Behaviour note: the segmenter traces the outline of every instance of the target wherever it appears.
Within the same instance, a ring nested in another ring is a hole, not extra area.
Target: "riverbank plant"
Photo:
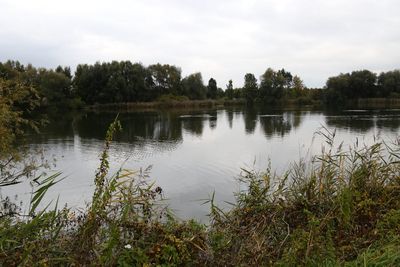
[[[171,215],[161,201],[162,195],[162,189],[149,182],[149,169],[135,171],[131,171],[121,168],[115,174],[109,175],[110,166],[108,153],[114,133],[120,129],[120,123],[116,121],[110,126],[106,136],[105,147],[100,160],[100,165],[95,176],[95,188],[92,201],[85,211],[76,211],[66,208],[58,209],[57,204],[54,209],[48,211],[48,206],[36,212],[45,192],[57,181],[58,174],[46,178],[35,191],[32,198],[30,213],[21,215],[20,210],[8,199],[2,203],[0,210],[0,266],[69,265],[99,265],[112,266],[175,265],[199,264],[205,259],[206,245],[206,234],[204,226],[193,221],[179,222]]]
[[[360,146],[356,144],[345,151],[340,144],[335,150],[333,142],[334,135],[325,129],[323,133],[327,139],[328,149],[323,150],[321,155],[313,157],[312,162],[308,164],[304,161],[294,165],[283,177],[276,177],[270,171],[259,173],[246,171],[241,180],[249,186],[237,194],[237,202],[230,212],[225,213],[215,210],[209,236],[215,262],[220,266],[237,265],[329,266],[341,265],[358,266],[395,266],[400,264],[400,206],[399,145],[398,141],[389,145],[384,143],[377,143],[371,146]]]
[[[162,201],[163,190],[149,181],[149,170],[130,171],[122,168],[114,174],[109,174],[110,164],[108,154],[114,132],[120,129],[119,123],[114,121],[108,132],[98,171],[95,176],[95,188],[92,201],[85,211],[78,212],[67,208],[36,211],[38,205],[28,214],[2,214],[0,221],[0,261],[4,266],[23,265],[27,266],[41,265],[168,266],[395,266],[400,265],[400,146],[399,139],[389,143],[376,141],[371,147],[357,143],[348,148],[334,143],[335,133],[324,129],[319,133],[326,139],[326,145],[320,154],[308,160],[304,159],[293,165],[282,175],[275,174],[270,168],[263,172],[243,170],[240,180],[242,189],[236,195],[236,201],[229,210],[221,210],[211,197],[210,225],[203,225],[193,221],[181,221],[174,219]],[[38,201],[40,192],[38,188],[33,198]]]

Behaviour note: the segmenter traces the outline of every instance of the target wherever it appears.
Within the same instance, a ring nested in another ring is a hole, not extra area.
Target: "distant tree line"
[[[216,79],[211,78],[205,86],[201,73],[194,73],[182,78],[182,72],[180,68],[172,65],[164,64],[154,64],[147,67],[140,63],[134,63],[127,61],[98,62],[92,65],[86,64],[79,64],[72,75],[70,67],[59,66],[54,69],[36,68],[29,64],[25,66],[17,61],[8,61],[0,64],[0,79],[17,81],[25,85],[35,87],[41,99],[42,105],[53,105],[70,107],[100,103],[147,102],[162,99],[196,100],[211,99],[245,99],[247,103],[277,104],[291,101],[297,104],[311,104],[317,102],[334,105],[345,102],[349,99],[381,97],[400,97],[400,71],[396,70],[382,73],[378,75],[367,70],[357,71],[328,78],[325,88],[317,89],[307,88],[300,77],[289,72],[284,69],[276,70],[269,68],[257,79],[253,73],[247,73],[244,77],[244,85],[240,88],[234,88],[232,80],[228,82],[225,89],[218,87]]]
[[[334,77],[331,77],[327,80],[324,92],[324,100],[326,104],[334,105],[347,103],[345,101],[361,98],[400,98],[400,70],[395,70],[381,73],[378,75],[368,70],[362,70],[360,71],[354,71],[350,73],[340,74]]]
[[[61,104],[68,105],[77,99],[77,95],[74,91],[72,85],[72,75],[69,67],[62,67],[60,66],[55,69],[36,68],[29,64],[25,66],[16,61],[8,61],[4,63],[0,63],[0,81],[12,82],[22,86],[33,88],[39,100],[39,105],[44,106],[51,104]]]

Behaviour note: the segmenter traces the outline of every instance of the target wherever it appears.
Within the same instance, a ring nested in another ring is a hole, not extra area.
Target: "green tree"
[[[29,174],[35,168],[30,163],[26,164],[21,163],[23,156],[17,148],[17,143],[20,143],[25,129],[29,127],[37,130],[39,123],[31,119],[31,113],[39,106],[40,100],[39,96],[35,88],[15,79],[11,80],[5,80],[0,77],[0,186],[17,183],[20,178]]]
[[[388,97],[392,95],[396,95],[396,93],[398,97],[400,93],[400,70],[393,70],[395,71],[383,72],[379,75],[377,83],[378,83],[378,91],[377,95],[381,97]]]
[[[207,89],[208,93],[208,98],[215,99],[217,98],[218,89],[216,80],[212,78],[211,77],[208,83]]]
[[[268,68],[260,78],[260,99],[264,102],[273,102],[277,99],[278,99],[282,96],[282,92],[277,89],[275,84],[276,74],[276,73],[272,68]]]
[[[277,72],[277,82],[276,80],[277,86],[283,87],[282,88],[287,90],[291,88],[293,79],[293,77],[291,73],[286,71],[283,68]]]
[[[292,87],[295,97],[300,97],[305,91],[305,87],[302,80],[301,80],[299,76],[295,75],[293,78],[293,83]]]
[[[66,66],[67,67],[63,67],[59,65],[55,70],[56,73],[61,73],[63,74],[70,79],[72,79],[72,76],[70,67]]]
[[[328,90],[327,93],[333,93],[338,96],[342,96],[342,98],[347,99],[365,98],[370,97],[375,97],[377,94],[377,75],[367,70],[363,70],[361,71],[354,71],[350,74],[348,73],[339,75],[334,77],[330,77],[327,81],[326,86]]]
[[[351,98],[363,98],[374,97],[376,96],[377,88],[377,75],[368,70],[363,70],[361,71],[353,71],[350,76],[349,85],[349,90],[347,96]]]
[[[230,99],[232,99],[234,97],[233,94],[233,84],[232,80],[229,80],[225,93],[226,96]]]
[[[93,65],[81,64],[77,66],[75,73],[73,82],[75,91],[80,98],[87,104],[93,104],[100,101],[101,94],[107,84],[108,80],[108,74],[106,70],[104,65],[102,66],[98,61]]]
[[[176,95],[181,93],[180,83],[181,81],[181,70],[174,66],[166,64],[167,65],[162,65],[158,63],[158,64],[148,66],[148,70],[151,78],[151,86],[152,90],[154,90],[156,95],[159,96],[165,94],[172,94]]]
[[[217,98],[223,98],[225,96],[225,92],[222,88],[218,88],[217,91]]]
[[[71,79],[62,72],[57,72],[50,70],[40,69],[38,73],[39,80],[39,84],[38,86],[40,93],[44,98],[47,104],[59,104],[65,101],[71,97]]]
[[[248,103],[253,103],[256,99],[258,95],[258,87],[257,80],[253,74],[249,73],[247,73],[244,78],[244,80],[243,93],[245,98]]]
[[[189,97],[190,99],[194,100],[198,100],[205,99],[207,94],[206,89],[205,85],[204,87],[202,76],[201,73],[195,73],[186,77],[182,80],[182,84],[185,95]]]

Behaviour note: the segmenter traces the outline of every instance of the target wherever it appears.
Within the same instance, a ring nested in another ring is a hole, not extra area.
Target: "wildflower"
[[[124,248],[129,249],[131,249],[133,247],[129,244],[128,244],[124,246]]]

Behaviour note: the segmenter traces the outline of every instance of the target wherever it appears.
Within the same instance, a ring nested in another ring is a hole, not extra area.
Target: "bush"
[[[243,170],[240,180],[246,186],[236,194],[236,202],[229,211],[224,211],[215,205],[213,196],[209,201],[211,205],[211,224],[207,227],[194,221],[179,221],[173,218],[162,203],[162,189],[148,183],[149,169],[136,171],[120,169],[116,174],[109,175],[108,151],[114,132],[120,129],[119,122],[114,122],[107,133],[105,147],[95,179],[95,190],[91,204],[85,212],[77,213],[68,209],[36,212],[34,207],[26,217],[15,213],[0,213],[0,262],[4,265],[50,265],[195,266],[322,266],[396,266],[400,264],[400,165],[399,161],[400,141],[388,145],[382,142],[369,146],[354,146],[347,151],[333,144],[335,134],[326,130],[320,133],[327,138],[327,148],[309,161],[302,160],[293,166],[282,176],[274,175],[269,167],[265,172]],[[37,207],[42,195],[56,182],[54,177],[43,181],[33,197],[32,206]],[[10,210],[16,211],[14,206],[7,204]]]

